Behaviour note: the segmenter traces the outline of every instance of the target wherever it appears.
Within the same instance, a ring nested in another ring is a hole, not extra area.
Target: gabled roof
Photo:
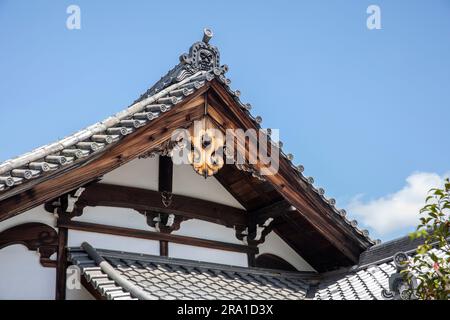
[[[250,114],[250,105],[240,102],[240,91],[230,89],[230,80],[225,76],[228,66],[220,65],[219,50],[208,43],[213,33],[206,29],[203,41],[194,43],[187,54],[181,55],[180,62],[128,108],[106,119],[61,140],[34,150],[17,158],[8,160],[0,164],[0,221],[22,212],[97,179],[105,173],[164,143],[162,131],[182,126],[188,117],[192,121],[191,115],[181,108],[186,108],[208,90],[213,90],[216,94],[212,99],[223,99],[232,110],[224,109],[219,116],[234,116],[239,113],[242,128],[250,127],[259,129],[262,119]],[[324,248],[333,247],[344,257],[337,264],[348,264],[355,261],[360,253],[375,243],[368,235],[368,231],[359,229],[356,221],[347,219],[345,210],[338,210],[335,206],[335,200],[324,197],[324,190],[313,185],[314,179],[303,175],[303,165],[293,165],[293,155],[282,152],[280,143],[276,143],[280,148],[282,174],[267,178],[278,193],[296,207],[299,213],[296,221],[289,219],[288,224],[303,229],[305,224],[318,230],[327,239]],[[312,238],[303,238],[297,233],[292,233],[305,245]],[[93,166],[97,162],[101,162],[103,166]],[[139,140],[131,141],[133,137],[139,137]],[[145,131],[145,135],[138,136]],[[308,231],[304,236],[312,233]]]
[[[172,299],[189,299],[200,300],[223,299],[229,300],[258,299],[275,299],[280,300],[293,299],[297,300],[305,298],[309,284],[303,279],[312,275],[295,272],[268,270],[257,268],[247,268],[195,261],[107,250],[95,249],[85,242],[82,248],[69,248],[69,261],[80,268],[83,276],[89,286],[98,292],[98,294],[109,300],[120,300],[139,299],[143,300]]]

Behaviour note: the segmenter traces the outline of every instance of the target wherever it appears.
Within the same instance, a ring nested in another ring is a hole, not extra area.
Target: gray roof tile
[[[97,249],[96,252],[120,273],[120,277],[127,279],[150,294],[150,298],[162,299],[305,299],[308,284],[301,273],[274,271],[256,268],[247,268],[170,258]],[[134,298],[131,294],[112,280],[108,279],[109,275],[99,268],[90,269],[83,273],[87,280],[92,282],[95,288],[108,299]],[[89,259],[84,255],[80,254],[80,248],[73,248],[69,250],[69,260],[75,264],[79,263],[78,259]],[[104,284],[99,286],[95,281],[101,278]],[[131,267],[123,268],[123,264]],[[279,284],[274,287],[273,282]]]

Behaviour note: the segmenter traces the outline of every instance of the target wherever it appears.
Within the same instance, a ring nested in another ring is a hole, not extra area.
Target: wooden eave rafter
[[[109,172],[147,152],[152,151],[170,138],[173,130],[185,127],[194,121],[203,117],[204,94],[209,87],[208,83],[175,107],[147,125],[140,128],[117,143],[106,148],[94,158],[89,158],[88,162],[79,162],[67,167],[64,171],[60,171],[12,189],[12,193],[0,201],[0,222],[60,196],[88,183],[96,180]]]

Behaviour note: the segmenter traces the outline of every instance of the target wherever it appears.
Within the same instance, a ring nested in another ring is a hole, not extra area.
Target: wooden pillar
[[[248,267],[255,267],[256,263],[256,254],[258,247],[257,249],[257,245],[251,242],[249,243],[248,244],[249,248],[254,249],[255,249],[255,251],[251,251],[247,252]]]
[[[59,227],[58,230],[58,245],[57,260],[56,277],[56,281],[55,300],[65,300],[66,296],[66,282],[67,260],[67,253],[66,251],[68,235],[68,229]]]
[[[169,156],[160,156],[159,159],[159,178],[158,191],[163,192],[172,192],[173,174],[173,165],[172,158]]]
[[[160,240],[160,256],[168,256],[168,241],[164,240]]]
[[[158,191],[163,192],[172,193],[173,175],[173,165],[172,158],[168,156],[162,156],[162,154],[159,158],[159,170]],[[160,256],[168,256],[169,247],[168,245],[168,241],[160,240]]]

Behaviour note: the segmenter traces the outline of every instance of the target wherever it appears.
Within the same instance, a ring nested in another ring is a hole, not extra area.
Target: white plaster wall
[[[103,183],[114,184],[153,190],[158,190],[158,170],[159,165],[158,156],[157,157],[142,159],[135,159],[120,167],[106,174],[101,181]]]
[[[24,245],[13,245],[0,249],[0,299],[54,299],[55,293],[55,289],[56,273],[55,268],[47,268],[42,266],[39,261],[39,256],[37,252],[29,251]],[[0,222],[0,232],[17,225],[29,222],[40,222],[53,227],[55,223],[55,219],[53,215],[45,211],[42,205],[5,221]],[[50,258],[55,259],[55,254]]]
[[[46,211],[45,210],[43,205],[41,205],[4,221],[0,222],[0,232],[10,228],[11,227],[25,223],[34,222],[38,222],[46,224],[52,227],[55,227],[56,219],[54,215]]]
[[[273,231],[266,235],[265,242],[258,246],[259,250],[259,255],[266,253],[274,254],[287,261],[299,271],[316,271],[299,255],[282,239]]]
[[[232,252],[221,250],[197,247],[179,244],[169,243],[169,256],[171,257],[210,262],[241,266],[248,266],[247,255],[242,253]],[[230,243],[241,244],[244,243],[236,238],[234,229],[220,225],[196,219],[186,221],[182,222],[179,230],[173,232],[173,234],[181,235]]]
[[[86,207],[83,212],[82,216],[73,218],[73,221],[80,221],[92,223],[103,224],[114,226],[130,228],[151,231],[155,231],[155,229],[151,227],[147,224],[145,216],[136,211],[132,209],[123,208],[107,207],[99,206],[97,207]]]
[[[24,245],[11,245],[0,250],[0,299],[34,299],[53,300],[55,297],[56,275],[55,268],[46,268],[41,265],[39,261],[39,257],[38,253],[28,250]]]
[[[173,183],[173,193],[211,201],[231,206],[242,209],[244,209],[240,203],[213,177],[209,177],[206,179],[196,173],[191,166],[186,164],[187,165],[174,165],[173,170],[174,174]]]
[[[236,238],[234,229],[225,227],[225,226],[196,219],[193,219],[182,222],[179,230],[172,232],[172,234],[181,235],[200,238],[231,243],[240,244],[245,244]]]
[[[248,266],[247,255],[243,253],[231,252],[220,250],[215,249],[203,248],[180,244],[173,243],[169,243],[169,257],[177,258],[186,259],[197,261],[210,262],[238,266]]]
[[[105,249],[129,252],[148,254],[155,255],[159,255],[159,241],[142,239],[112,235],[95,233],[75,230],[69,230],[68,235],[68,247],[79,247],[85,241],[87,242],[95,248],[101,249]]]

